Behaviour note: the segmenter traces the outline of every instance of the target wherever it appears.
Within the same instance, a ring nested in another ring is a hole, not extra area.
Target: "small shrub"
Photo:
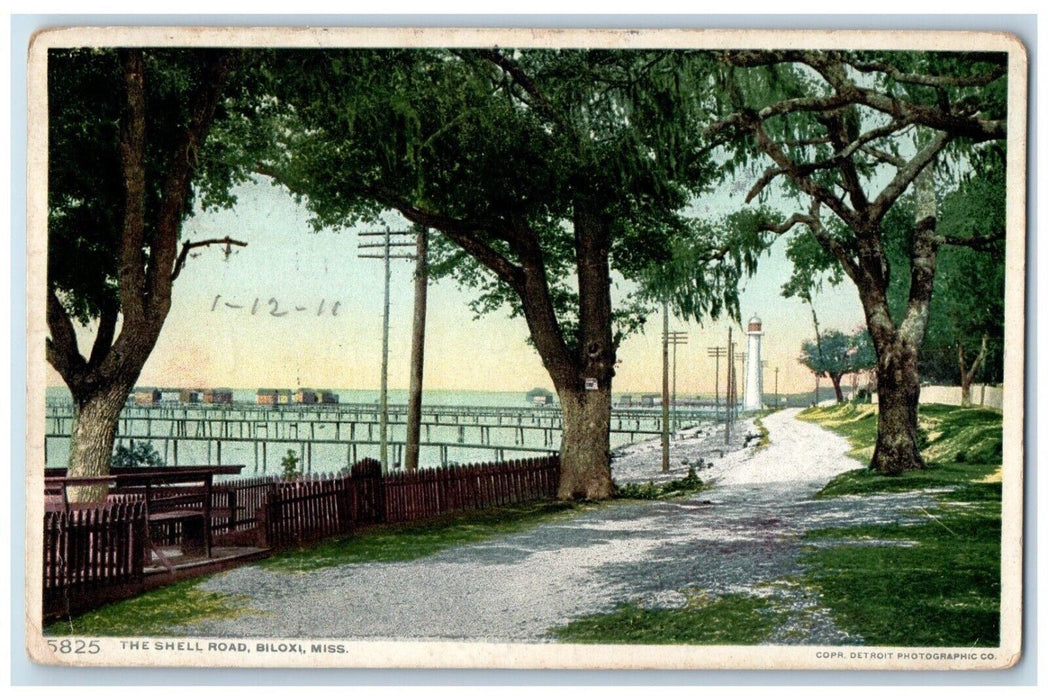
[[[118,468],[128,468],[164,466],[163,459],[150,442],[137,442],[131,441],[129,446],[120,445],[116,447],[111,458],[111,467]]]
[[[286,454],[281,460],[281,465],[283,469],[282,474],[282,478],[287,481],[295,480],[302,475],[299,465],[300,459],[293,450],[288,449]]]
[[[656,485],[652,480],[645,484],[627,484],[618,487],[617,497],[625,499],[644,500],[656,500],[669,497],[674,497],[701,490],[706,487],[704,483],[698,476],[695,465],[690,465],[687,477]]]

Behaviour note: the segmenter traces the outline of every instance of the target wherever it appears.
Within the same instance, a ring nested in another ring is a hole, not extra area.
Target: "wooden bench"
[[[170,571],[174,568],[154,540],[154,527],[168,529],[180,525],[182,534],[182,550],[185,555],[212,557],[212,518],[226,516],[224,508],[212,508],[212,500],[215,493],[214,478],[215,474],[240,474],[243,465],[214,467],[175,467],[151,469],[115,469],[109,476],[70,478],[54,469],[45,478],[45,491],[53,502],[60,496],[65,509],[69,508],[67,489],[72,486],[108,483],[118,494],[142,494],[146,505],[149,546]],[[235,492],[221,488],[218,492],[233,493],[232,497],[227,498],[230,522],[235,521]]]

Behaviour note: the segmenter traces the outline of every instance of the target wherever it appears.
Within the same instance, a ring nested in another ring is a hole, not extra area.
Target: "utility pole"
[[[670,471],[669,460],[669,341],[669,311],[668,302],[664,301],[663,305],[662,364],[662,431],[661,439],[662,453],[662,469],[664,473]]]
[[[389,331],[391,258],[414,259],[414,255],[394,254],[390,250],[396,247],[413,246],[415,243],[398,240],[393,242],[391,236],[413,235],[411,231],[392,232],[388,230],[380,232],[360,232],[361,237],[382,237],[382,243],[360,243],[357,249],[368,250],[379,248],[383,251],[379,254],[371,253],[358,253],[359,258],[376,258],[384,260],[384,291],[381,376],[380,381],[380,461],[383,473],[389,473],[388,452],[389,435],[388,426],[388,365]]]
[[[762,398],[762,406],[765,405],[763,397],[764,397],[764,387],[763,383],[764,373],[765,368],[769,366],[769,360],[761,360],[759,367],[759,391]]]
[[[715,358],[715,401],[714,406],[715,410],[714,414],[715,420],[719,417],[719,373],[720,357],[726,357],[726,348],[722,346],[707,347],[707,355]]]
[[[734,344],[732,340],[732,329],[729,325],[728,331],[727,354],[726,403],[725,438],[725,444],[730,444],[733,410],[733,403],[732,399],[733,391],[734,365]]]
[[[668,344],[673,347],[672,366],[672,391],[673,423],[677,427],[677,414],[676,363],[677,345],[686,345],[688,341],[687,333],[679,331],[668,332]]]
[[[775,377],[775,406],[777,410],[780,406],[781,402],[780,401],[778,390],[778,383],[779,367],[775,367],[774,371]]]
[[[407,416],[405,460],[405,470],[410,473],[417,471],[419,463],[421,428],[421,412],[425,343],[425,331],[427,304],[428,270],[428,235],[426,229],[420,229],[416,235],[414,310],[413,317],[409,389]]]

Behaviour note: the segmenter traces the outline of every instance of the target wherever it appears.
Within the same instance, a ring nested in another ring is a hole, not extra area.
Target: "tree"
[[[206,202],[222,202],[229,175],[207,156],[209,130],[222,111],[221,96],[234,62],[231,52],[207,50],[51,50],[48,61],[49,133],[49,193],[47,323],[46,357],[68,386],[75,406],[68,466],[70,477],[108,474],[118,417],[159,335],[171,303],[172,286],[193,248],[216,243],[244,245],[235,240],[186,242],[178,249],[182,223],[192,207],[196,185]],[[75,324],[85,325],[98,321],[94,340],[87,358],[80,352]],[[78,503],[105,500],[105,487],[71,488],[69,497]]]
[[[275,58],[273,93],[289,111],[274,140],[282,147],[258,169],[306,198],[319,226],[366,220],[384,210],[395,210],[413,223],[435,230],[433,277],[450,276],[478,293],[473,311],[484,312],[506,307],[526,321],[532,342],[552,380],[563,415],[559,498],[604,498],[612,493],[609,438],[612,381],[619,342],[642,324],[654,298],[672,298],[677,308],[691,315],[737,310],[737,282],[745,257],[740,246],[724,244],[719,230],[690,221],[680,213],[715,174],[710,159],[695,147],[700,132],[696,105],[706,94],[681,89],[682,82],[706,82],[707,68],[698,60],[684,64],[673,52],[643,51],[455,50],[280,52]],[[695,264],[671,276],[689,285],[669,285],[661,272],[684,250]],[[630,283],[623,302],[612,308],[612,278]]]
[[[844,403],[844,397],[841,388],[841,379],[846,375],[873,368],[876,361],[868,333],[861,329],[850,335],[838,330],[830,330],[825,332],[816,340],[805,341],[802,345],[801,354],[798,361],[817,375],[828,377],[832,382],[837,402]]]
[[[1003,373],[1004,294],[1004,258],[997,246],[987,246],[988,250],[976,250],[966,246],[944,245],[938,252],[936,270],[925,341],[919,359],[919,374],[922,381],[958,383],[962,386],[962,405],[970,405],[972,380],[982,371],[985,379],[1000,381]],[[998,155],[987,159],[983,169],[941,197],[940,229],[953,237],[983,236],[992,231],[1003,237],[1005,222],[1004,171]],[[885,253],[890,269],[902,273],[893,275],[887,290],[888,303],[892,319],[899,324],[906,313],[909,294],[910,262],[908,255],[916,228],[914,196],[904,195],[886,216],[882,227]],[[791,278],[783,287],[783,296],[798,296],[811,304],[812,293],[821,290],[824,283],[834,286],[843,281],[843,272],[837,260],[825,252],[810,235],[795,235],[788,243],[787,254],[793,265]],[[817,343],[820,336],[813,307]]]
[[[918,359],[927,326],[939,248],[945,243],[982,248],[1001,238],[998,231],[968,237],[951,235],[938,229],[931,169],[940,166],[945,176],[979,162],[983,143],[1001,143],[1006,137],[1005,105],[1007,57],[1003,54],[943,54],[911,52],[834,52],[786,50],[726,52],[722,54],[727,116],[713,124],[706,132],[726,144],[734,143],[743,161],[769,164],[750,190],[748,201],[760,196],[775,181],[808,205],[784,220],[767,220],[762,227],[779,235],[802,225],[837,262],[857,288],[876,355],[879,402],[877,439],[871,467],[887,475],[924,467],[917,439],[917,408],[920,389]],[[907,252],[910,274],[905,311],[897,321],[890,314],[888,288],[893,278],[883,239],[883,220],[906,191],[915,187],[917,223]]]
[[[991,378],[999,380],[1003,374],[1004,310],[1005,265],[1002,245],[983,250],[952,246],[946,247],[939,253],[938,268],[930,310],[925,355],[921,364],[922,377],[960,382],[963,407],[972,405],[971,384],[983,370]],[[1003,163],[993,160],[983,174],[961,183],[958,188],[943,198],[940,229],[961,236],[982,236],[994,232],[1002,237],[1005,229],[1005,181]]]

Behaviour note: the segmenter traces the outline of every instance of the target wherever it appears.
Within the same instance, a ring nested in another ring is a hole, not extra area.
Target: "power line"
[[[394,246],[415,245],[411,242],[395,241],[391,240],[391,236],[404,236],[415,235],[415,231],[392,231],[388,230],[377,232],[362,232],[357,235],[364,237],[382,237],[382,242],[378,244],[359,243],[358,248],[365,250],[381,246],[382,254],[368,254],[358,253],[359,258],[378,258],[384,260],[384,288],[381,373],[380,382],[380,462],[383,473],[389,473],[388,456],[388,372],[389,332],[391,259],[414,259],[415,255],[392,255],[391,250]]]

